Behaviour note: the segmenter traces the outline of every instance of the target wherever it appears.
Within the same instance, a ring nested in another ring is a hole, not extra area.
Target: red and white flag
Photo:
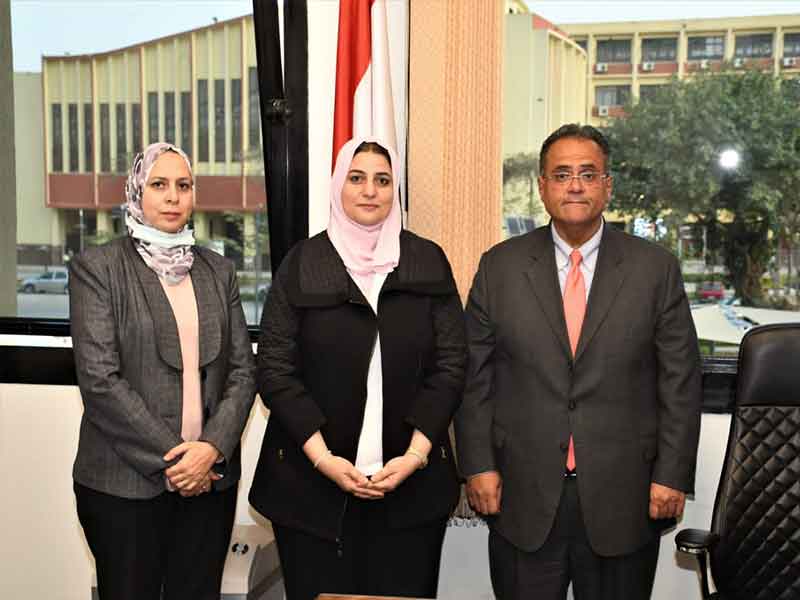
[[[397,144],[389,56],[389,49],[385,0],[340,0],[334,118],[332,166],[341,146],[354,136],[377,136],[397,150]]]

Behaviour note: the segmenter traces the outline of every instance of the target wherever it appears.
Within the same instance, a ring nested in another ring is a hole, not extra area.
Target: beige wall
[[[0,2],[0,140],[11,140],[0,145],[0,316],[16,316],[16,251],[15,247],[16,235],[16,204],[14,196],[15,184],[14,112],[10,6],[10,2]]]
[[[16,179],[17,243],[26,244],[59,245],[61,240],[52,238],[53,222],[59,219],[58,211],[46,208],[44,183],[45,179],[44,153],[41,141],[43,134],[41,90],[41,75],[37,73],[14,73],[15,148],[16,158]]]
[[[64,600],[84,600],[89,599],[94,565],[76,514],[71,472],[77,446],[80,420],[83,408],[78,387],[1,384],[0,389],[0,468],[4,474],[3,489],[14,492],[3,494],[0,509],[0,560],[5,567],[0,582],[0,598],[23,600],[45,598]],[[267,413],[257,398],[242,440],[243,472],[238,494],[236,524],[250,525],[263,520],[249,508],[247,497],[257,461],[266,424]]]

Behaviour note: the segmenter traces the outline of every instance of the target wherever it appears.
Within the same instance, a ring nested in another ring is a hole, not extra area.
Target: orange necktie
[[[584,278],[580,266],[582,256],[579,250],[575,249],[570,255],[571,267],[567,277],[563,297],[564,311],[570,346],[574,358],[586,309],[586,291]],[[576,465],[573,439],[570,435],[566,466],[569,471],[574,470]]]

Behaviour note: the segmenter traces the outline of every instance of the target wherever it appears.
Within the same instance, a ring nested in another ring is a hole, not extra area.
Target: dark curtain
[[[253,0],[253,5],[264,160],[271,263],[272,271],[276,272],[287,252],[297,241],[308,237],[308,105],[307,0],[283,0],[285,70],[281,65],[281,57],[277,0]]]

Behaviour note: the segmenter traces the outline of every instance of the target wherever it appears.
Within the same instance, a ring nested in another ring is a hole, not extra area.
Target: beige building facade
[[[538,155],[541,145],[549,134],[563,124],[573,122],[588,122],[590,115],[587,77],[588,59],[586,51],[568,37],[566,33],[550,22],[535,14],[526,14],[519,11],[506,12],[504,19],[505,39],[503,74],[503,154],[504,166],[503,203],[503,224],[506,235],[516,235],[542,224],[546,218],[535,181],[538,170]]]
[[[124,200],[124,181],[133,156],[152,141],[169,141],[183,148],[192,158],[196,181],[194,228],[199,240],[233,239],[238,253],[253,258],[244,238],[256,236],[258,214],[264,212],[266,203],[261,146],[261,129],[256,56],[252,15],[102,53],[89,55],[44,56],[41,73],[15,73],[15,106],[17,130],[18,263],[23,264],[57,264],[87,243],[119,234],[122,230],[120,206]]]
[[[637,21],[563,25],[562,29],[586,51],[588,59],[587,72],[592,123],[601,125],[605,118],[624,115],[624,104],[647,96],[673,77],[684,78],[698,72],[717,71],[729,63],[734,69],[759,68],[770,71],[777,76],[794,77],[800,75],[800,14],[712,19],[691,19],[660,21]]]

